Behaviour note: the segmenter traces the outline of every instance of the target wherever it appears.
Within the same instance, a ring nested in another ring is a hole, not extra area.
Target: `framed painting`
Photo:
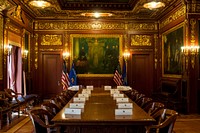
[[[184,44],[184,28],[182,24],[176,27],[171,29],[163,34],[162,39],[162,72],[163,76],[167,76],[168,77],[172,76],[176,77],[180,77],[182,73],[182,63],[181,50],[181,46],[185,45]]]
[[[86,76],[90,75],[97,76],[113,75],[116,67],[118,64],[118,62],[122,62],[119,57],[122,55],[122,35],[116,34],[71,34],[70,36],[70,40],[72,55],[71,60],[74,64],[74,69],[75,67],[76,72],[79,76],[82,75]]]

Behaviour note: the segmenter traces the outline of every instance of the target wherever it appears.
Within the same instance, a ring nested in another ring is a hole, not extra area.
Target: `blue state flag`
[[[127,86],[128,85],[127,81],[127,77],[126,64],[125,60],[123,60],[123,72],[122,73],[123,85]]]
[[[72,65],[71,69],[69,73],[70,85],[71,86],[77,85],[77,78],[76,73],[74,67],[74,63],[72,63]]]

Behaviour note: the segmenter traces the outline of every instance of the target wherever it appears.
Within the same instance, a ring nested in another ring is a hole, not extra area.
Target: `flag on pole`
[[[74,63],[72,63],[72,67],[69,73],[70,85],[71,86],[77,85],[77,79],[76,72],[74,68]]]
[[[70,85],[69,76],[67,72],[66,62],[64,60],[63,62],[63,67],[62,71],[61,82],[63,86],[63,90],[67,90]]]
[[[113,79],[117,86],[119,86],[123,85],[121,72],[121,68],[119,62],[118,63],[117,68],[116,68]]]
[[[123,85],[127,86],[128,85],[127,80],[127,76],[126,63],[124,59],[123,61],[123,71],[122,75]]]

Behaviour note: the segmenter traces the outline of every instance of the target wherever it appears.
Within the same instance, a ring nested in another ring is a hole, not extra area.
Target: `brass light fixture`
[[[186,62],[188,63],[188,58],[190,58],[192,68],[194,69],[196,58],[198,56],[200,47],[198,46],[193,45],[191,46],[183,46],[181,47],[181,51],[186,58]],[[187,64],[186,66],[188,66]],[[186,68],[187,70],[187,67]]]
[[[130,52],[126,49],[123,54],[124,60],[127,61],[128,60],[130,56]]]
[[[70,53],[68,51],[64,51],[66,52],[63,52],[63,60],[65,60],[67,62],[70,56]]]
[[[96,12],[94,13],[81,13],[82,16],[89,17],[93,17],[97,18],[102,17],[108,17],[112,16],[112,13],[100,13]]]
[[[26,59],[27,59],[28,55],[28,50],[24,49],[26,50],[23,50],[23,58]]]
[[[161,2],[163,1],[157,0],[152,0],[150,1],[149,1],[145,3],[144,3],[143,7],[146,8],[150,9],[150,10],[159,8],[164,7],[165,7],[165,3]]]
[[[43,0],[32,0],[28,3],[33,6],[42,8],[49,7],[51,5],[50,2]]]

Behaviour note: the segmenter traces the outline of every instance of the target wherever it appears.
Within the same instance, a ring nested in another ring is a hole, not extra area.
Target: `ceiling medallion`
[[[165,4],[164,3],[159,1],[160,2],[155,1],[151,1],[151,2],[146,3],[142,6],[145,8],[147,8],[151,10],[154,9],[158,8],[165,7]]]
[[[51,5],[48,1],[42,0],[33,0],[28,3],[33,6],[42,8],[49,7]]]
[[[108,17],[112,16],[112,13],[81,13],[82,16],[89,17],[93,17],[97,18],[102,17]]]

